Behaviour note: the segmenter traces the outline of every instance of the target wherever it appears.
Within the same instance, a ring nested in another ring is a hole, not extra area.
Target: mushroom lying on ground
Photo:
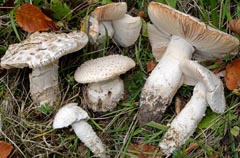
[[[95,156],[103,158],[107,158],[106,151],[104,145],[101,140],[96,134],[92,128],[86,121],[90,118],[89,117],[86,111],[85,111],[76,104],[78,103],[69,103],[61,108],[57,113],[54,118],[53,124],[53,128],[56,129],[67,127],[71,125],[74,131],[80,140],[93,152]]]
[[[82,32],[75,31],[70,33],[64,33],[42,32],[43,33],[36,32],[32,34],[25,40],[22,43],[10,45],[4,56],[1,59],[1,66],[6,69],[15,68],[22,68],[27,67],[32,68],[32,72],[29,76],[30,82],[30,91],[33,102],[40,104],[49,103],[50,105],[57,100],[60,95],[58,84],[58,59],[63,56],[68,54],[79,50],[85,46],[88,42],[88,38],[86,34]]]
[[[176,117],[172,122],[170,128],[168,129],[159,145],[162,150],[166,155],[170,155],[173,151],[185,143],[186,140],[193,134],[199,123],[205,115],[205,112],[208,105],[216,111],[223,113],[225,109],[226,104],[225,103],[224,89],[221,80],[217,76],[207,69],[196,62],[191,60],[187,60],[180,63],[179,65],[184,75],[184,78],[190,78],[197,83],[194,88],[193,95],[190,100],[183,109]],[[183,82],[187,84],[188,82]]]
[[[199,60],[221,58],[227,53],[231,52],[238,47],[239,43],[238,39],[230,35],[215,29],[186,14],[180,12],[166,5],[155,2],[151,2],[148,7],[148,13],[153,25],[149,24],[148,29],[149,38],[153,49],[153,54],[159,61],[157,65],[153,70],[147,80],[141,93],[140,102],[139,123],[144,124],[153,121],[159,122],[161,119],[163,114],[168,106],[171,102],[173,97],[183,82],[182,72],[179,67],[180,62],[186,59],[191,59],[192,55]],[[155,41],[158,39],[162,41]],[[214,111],[219,113],[221,111]]]
[[[109,111],[116,107],[117,104],[122,97],[124,92],[124,85],[122,79],[119,78],[120,75],[123,74],[135,66],[135,62],[130,58],[126,56],[118,55],[111,55],[87,61],[80,66],[76,71],[74,75],[75,80],[80,83],[84,84],[89,82],[87,89],[87,96],[88,106],[94,111],[103,111],[101,112]]]
[[[89,21],[91,24],[89,27],[89,34],[91,38],[91,42],[94,43],[103,43],[106,39],[106,35],[110,38],[114,38],[115,42],[121,46],[126,47],[133,45],[136,41],[137,40],[140,33],[141,27],[141,21],[140,17],[133,17],[127,14],[127,6],[126,2],[120,2],[116,3],[112,3],[98,7],[93,11],[92,16],[89,17]]]

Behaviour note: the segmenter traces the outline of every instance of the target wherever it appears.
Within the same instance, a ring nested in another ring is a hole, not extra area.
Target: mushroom
[[[184,78],[189,78],[195,82],[195,87],[193,93],[193,95],[190,100],[183,109],[176,117],[172,122],[169,129],[168,129],[159,145],[162,150],[166,155],[170,155],[173,151],[185,143],[186,140],[193,134],[199,123],[205,115],[205,112],[208,105],[213,109],[219,113],[223,113],[226,107],[224,94],[224,90],[223,85],[221,81],[217,76],[207,69],[196,62],[189,60],[184,60],[179,65],[184,75]],[[189,82],[185,82],[183,83],[189,84]],[[191,84],[193,83],[191,80]]]
[[[79,107],[77,103],[69,103],[61,108],[56,114],[54,118],[53,124],[53,128],[56,129],[67,127],[71,125],[78,138],[93,152],[95,156],[103,158],[107,158],[106,151],[104,145],[101,140],[94,131],[92,127],[87,123],[89,117],[86,111]]]
[[[146,81],[140,97],[140,102],[139,123],[144,124],[151,121],[159,122],[166,109],[171,102],[173,97],[183,82],[182,72],[179,67],[179,63],[184,60],[189,59],[193,56],[198,60],[221,58],[227,53],[234,51],[238,47],[239,43],[238,39],[230,35],[215,29],[186,14],[180,12],[166,5],[155,2],[151,2],[148,7],[148,14],[154,26],[150,24],[148,25],[149,37],[151,43],[153,47],[153,54],[159,61],[157,65],[151,73]],[[161,41],[154,41],[154,39],[165,39]]]
[[[88,86],[86,90],[87,96],[88,106],[94,111],[103,111],[101,112],[109,111],[116,107],[117,104],[122,97],[124,92],[124,85],[122,79],[119,78],[120,75],[123,74],[135,66],[135,62],[130,58],[126,56],[118,55],[111,55],[87,61],[80,66],[75,72],[74,77],[76,81],[83,84],[88,83]]]
[[[79,50],[85,46],[88,42],[88,38],[86,34],[78,31],[73,31],[75,32],[67,33],[41,32],[43,33],[36,32],[32,34],[26,39],[22,43],[14,44],[10,45],[4,56],[1,59],[1,67],[8,69],[13,68],[22,68],[27,67],[32,68],[32,72],[29,76],[30,82],[30,91],[33,102],[41,105],[42,104],[49,103],[50,105],[57,100],[60,95],[58,84],[58,59],[63,56],[68,54]]]
[[[106,37],[112,38],[113,36],[116,43],[123,47],[127,47],[133,45],[136,41],[137,40],[140,33],[141,27],[141,21],[140,17],[133,17],[127,14],[126,15],[127,10],[127,6],[126,2],[120,2],[118,3],[112,3],[98,7],[94,10],[92,14],[89,18],[89,21],[91,25],[89,27],[89,34],[91,38],[90,42],[94,44],[97,43],[103,43],[106,39]]]

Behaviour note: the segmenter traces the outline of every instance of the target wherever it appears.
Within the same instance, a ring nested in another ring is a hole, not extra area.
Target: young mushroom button
[[[87,92],[87,96],[88,106],[94,111],[103,111],[101,112],[109,111],[116,107],[118,101],[122,98],[124,91],[124,87],[122,79],[119,78],[120,75],[123,74],[135,66],[135,62],[130,58],[126,56],[118,55],[111,55],[107,56],[88,61],[82,64],[75,72],[74,77],[76,81],[83,84],[88,83]]]
[[[53,124],[53,128],[56,129],[67,127],[71,125],[74,131],[80,140],[93,152],[95,156],[103,158],[107,158],[106,151],[104,145],[101,140],[96,134],[92,128],[86,121],[90,118],[89,117],[86,111],[85,111],[76,104],[78,103],[69,103],[61,108],[57,113],[54,118]]]
[[[77,31],[66,33],[42,32],[43,33],[36,32],[32,34],[26,39],[22,43],[14,44],[10,45],[4,56],[1,59],[1,66],[6,69],[15,68],[22,68],[27,67],[32,68],[32,72],[29,76],[30,82],[30,91],[33,102],[40,104],[49,103],[50,105],[57,100],[60,95],[58,84],[58,59],[63,56],[68,54],[79,50],[85,46],[88,41],[88,37],[85,33]]]
[[[166,5],[155,2],[151,2],[148,7],[148,14],[153,25],[148,24],[149,37],[152,47],[154,56],[159,62],[147,79],[141,94],[140,101],[139,123],[144,124],[153,121],[159,122],[168,105],[171,103],[173,97],[183,82],[182,72],[179,67],[179,63],[184,60],[194,57],[198,60],[221,58],[227,53],[237,53],[233,52],[239,44],[239,40],[236,38],[230,35],[215,29],[211,27],[191,16],[180,12]],[[153,39],[160,40],[162,41],[156,41]]]

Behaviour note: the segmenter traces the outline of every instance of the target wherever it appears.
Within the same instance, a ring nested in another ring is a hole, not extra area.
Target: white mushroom
[[[89,34],[91,38],[91,43],[96,44],[102,43],[107,39],[106,37],[110,38],[111,39],[114,35],[114,38],[115,42],[121,46],[126,47],[133,45],[139,37],[141,28],[141,21],[140,17],[133,17],[127,14],[127,6],[126,2],[120,2],[116,3],[112,3],[98,7],[95,9],[89,19],[90,26],[89,27]]]
[[[95,156],[103,158],[107,158],[106,151],[104,145],[101,140],[96,134],[92,128],[86,121],[90,118],[89,117],[86,111],[85,111],[76,104],[78,103],[69,103],[61,108],[57,113],[55,116],[53,123],[53,128],[56,129],[67,127],[71,125],[74,131],[80,140],[93,152]]]
[[[159,122],[168,105],[171,103],[173,97],[183,82],[182,72],[179,67],[179,63],[184,60],[193,58],[191,56],[197,57],[202,60],[205,59],[221,58],[227,53],[232,52],[239,44],[239,40],[236,38],[230,35],[215,29],[186,14],[180,12],[166,5],[155,2],[151,2],[148,7],[148,14],[154,26],[148,25],[150,32],[149,37],[151,44],[153,44],[153,51],[155,56],[159,62],[148,78],[141,93],[140,102],[139,123],[144,124],[151,121]],[[162,39],[166,38],[165,40],[159,41],[159,44],[153,43],[153,38],[154,39]],[[159,37],[153,33],[158,33]],[[170,40],[167,46],[166,43]]]
[[[68,54],[79,50],[85,46],[88,42],[88,38],[86,34],[82,32],[75,31],[70,33],[59,33],[59,34],[51,32],[41,32],[43,33],[36,32],[32,34],[25,40],[22,43],[10,45],[4,56],[1,59],[1,66],[6,69],[15,68],[22,68],[27,67],[32,68],[32,74],[29,75],[30,83],[30,93],[34,103],[41,104],[47,103],[51,104],[59,98],[60,94],[58,84],[58,59],[63,56]]]
[[[124,92],[124,88],[123,81],[119,77],[119,76],[135,66],[135,62],[130,58],[126,56],[118,55],[111,55],[107,56],[88,61],[82,64],[76,71],[74,75],[75,80],[80,83],[84,84],[89,82],[87,89],[87,94],[88,106],[94,111],[109,111],[116,107],[118,102],[122,97]]]
[[[196,62],[188,60],[181,62],[179,66],[183,73],[185,77],[190,78],[196,82],[196,85],[193,92],[193,95],[190,100],[183,109],[176,117],[172,122],[170,128],[168,129],[159,145],[161,149],[166,155],[170,155],[174,150],[180,147],[184,144],[187,139],[193,134],[199,123],[205,115],[205,112],[208,105],[212,108],[213,106],[216,111],[223,113],[225,109],[226,104],[225,103],[225,99],[224,94],[223,85],[220,79],[210,71]]]

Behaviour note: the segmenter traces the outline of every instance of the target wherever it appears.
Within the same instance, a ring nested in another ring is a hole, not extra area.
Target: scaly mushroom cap
[[[1,66],[7,69],[15,67],[16,68],[30,67],[31,68],[40,67],[48,64],[57,60],[61,57],[65,55],[79,50],[86,45],[88,41],[88,37],[85,33],[76,31],[69,33],[59,33],[59,34],[52,32],[41,32],[43,33],[36,32],[32,34],[25,40],[21,43],[15,44],[10,45],[4,56],[1,59]]]
[[[102,81],[115,78],[116,77],[126,72],[132,68],[135,67],[135,62],[130,58],[126,56],[118,55],[109,55],[111,56],[107,56],[91,60],[87,61],[80,66],[76,71],[74,75],[75,80],[80,83],[90,83]]]
[[[124,16],[127,12],[127,6],[126,2],[119,2],[117,3],[112,3],[102,6],[97,7],[94,11],[93,13],[93,17],[94,16],[99,20],[114,20],[119,19]]]
[[[133,17],[127,14],[124,14],[126,15],[122,18],[117,20],[113,20],[112,22],[113,26],[115,33],[114,31],[114,36],[113,36],[115,41],[120,45],[124,47],[127,47],[132,45],[135,43],[139,36],[141,28],[141,18],[139,17]]]
[[[196,57],[202,59],[221,58],[227,53],[237,53],[235,52],[231,52],[236,50],[239,44],[239,40],[236,38],[228,34],[213,28],[209,26],[195,18],[189,15],[185,14],[166,5],[159,3],[155,2],[151,2],[148,7],[148,13],[150,18],[152,22],[157,28],[159,30],[168,34],[169,38],[173,35],[178,36],[186,40],[196,48]],[[160,49],[164,49],[164,46]]]
[[[86,111],[84,111],[81,107],[77,106],[79,104],[77,103],[69,103],[61,108],[57,113],[54,118],[53,124],[53,128],[55,129],[60,128],[67,127],[72,124],[81,120],[86,120],[86,122],[89,118],[89,117]]]

